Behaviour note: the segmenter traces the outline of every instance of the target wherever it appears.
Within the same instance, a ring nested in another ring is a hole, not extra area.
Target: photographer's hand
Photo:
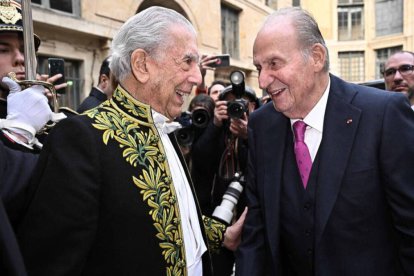
[[[232,251],[236,251],[241,241],[241,237],[242,229],[247,213],[248,209],[246,206],[245,209],[239,219],[232,225],[227,228],[224,234],[224,237],[223,246]]]
[[[37,74],[36,78],[38,79],[36,80],[44,81],[52,84],[56,81],[62,77],[62,74],[57,74],[53,76],[50,76],[46,74],[42,74],[42,75]],[[66,83],[61,83],[63,84],[55,85],[55,89],[57,90],[63,88],[65,88],[69,85]],[[52,100],[52,93],[47,89],[46,88],[44,93],[49,100]],[[61,94],[57,94],[58,98],[60,95]]]
[[[216,104],[214,111],[214,117],[213,122],[215,126],[220,127],[223,125],[223,121],[228,119],[229,118],[227,114],[227,101],[217,101]]]
[[[242,118],[238,119],[239,118],[231,118],[230,125],[230,130],[235,136],[243,139],[247,139],[248,135],[247,134],[247,130],[248,118],[246,114],[247,113],[244,113]]]
[[[207,69],[214,70],[216,69],[214,68],[209,66],[210,64],[215,63],[217,59],[216,59],[214,55],[202,55],[202,56],[199,62],[199,66],[202,77],[202,82],[196,87],[201,91],[206,91],[203,93],[206,93],[207,88],[205,84],[205,77],[207,70]]]

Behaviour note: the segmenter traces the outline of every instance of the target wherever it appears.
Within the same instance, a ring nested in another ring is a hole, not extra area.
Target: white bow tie
[[[168,121],[168,118],[161,114],[153,110],[152,111],[153,117],[156,128],[166,134],[168,134],[180,128],[182,128],[182,126],[180,123],[173,121]]]
[[[157,129],[161,130],[163,133],[168,134],[180,128],[182,128],[182,126],[180,123],[173,121],[171,122],[156,123],[156,125]]]

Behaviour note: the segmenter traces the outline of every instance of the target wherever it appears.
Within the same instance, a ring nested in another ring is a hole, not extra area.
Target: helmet
[[[0,0],[0,33],[11,32],[17,32],[23,34],[23,30],[22,11],[20,3],[13,0]],[[40,45],[40,38],[34,33],[34,43],[36,51]]]

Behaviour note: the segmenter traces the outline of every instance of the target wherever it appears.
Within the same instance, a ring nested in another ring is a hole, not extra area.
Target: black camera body
[[[233,101],[229,101],[227,104],[227,110],[228,116],[230,116],[232,118],[242,118],[244,113],[247,113],[248,111],[248,102],[244,99],[237,99]]]

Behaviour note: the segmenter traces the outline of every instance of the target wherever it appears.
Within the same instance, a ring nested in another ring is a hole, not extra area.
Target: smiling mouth
[[[273,91],[269,91],[268,94],[272,97],[276,96],[282,93],[286,88],[280,88],[282,89],[278,89]]]
[[[182,91],[176,90],[176,93],[181,99],[183,103],[186,96],[187,98],[190,94],[191,93],[187,93]]]

